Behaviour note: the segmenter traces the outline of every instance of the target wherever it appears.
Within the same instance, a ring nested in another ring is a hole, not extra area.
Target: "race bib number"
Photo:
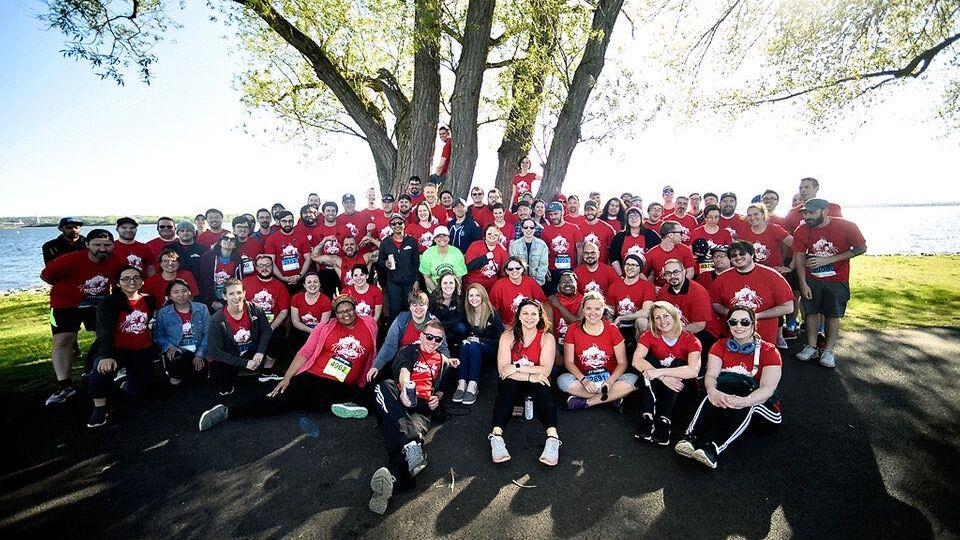
[[[242,263],[242,274],[247,275],[253,274],[254,270],[254,262],[250,259],[244,255]]]
[[[605,369],[596,369],[588,372],[585,376],[586,379],[591,381],[595,383],[598,387],[610,378],[610,372]]]
[[[699,264],[700,273],[705,273],[710,272],[714,270],[714,265],[712,261],[704,261]]]
[[[823,266],[817,267],[811,270],[811,275],[818,278],[823,278],[835,276],[836,272],[833,264],[829,264]]]
[[[334,356],[330,358],[326,366],[323,371],[323,373],[330,376],[340,382],[344,382],[351,370],[352,366],[350,361],[341,357]]]
[[[562,270],[566,270],[571,268],[571,259],[570,255],[563,254],[565,255],[557,255],[555,258],[555,265],[556,269]]]
[[[299,255],[286,255],[281,258],[281,271],[288,271],[300,270]]]

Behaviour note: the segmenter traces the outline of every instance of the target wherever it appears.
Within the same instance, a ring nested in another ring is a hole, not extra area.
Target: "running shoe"
[[[655,428],[653,418],[647,415],[641,415],[641,416],[638,428],[635,434],[636,439],[642,440],[650,442],[652,439]]]
[[[235,386],[229,386],[231,387],[225,389],[221,388],[218,392],[220,396],[225,396],[233,394],[235,390]]]
[[[674,448],[678,454],[684,457],[693,459],[696,448],[696,441],[692,435],[688,435],[678,441]]]
[[[345,419],[361,419],[366,418],[368,414],[368,410],[364,407],[352,402],[346,402],[342,403],[336,403],[331,406],[331,412],[337,417]]]
[[[463,401],[464,395],[466,391],[463,389],[457,388],[453,394],[452,399],[453,403],[460,403]]]
[[[784,335],[780,335],[777,339],[777,345],[776,345],[778,349],[787,349],[790,347],[789,346]]]
[[[225,421],[229,418],[229,408],[221,404],[217,404],[212,408],[204,412],[199,419],[199,431],[205,431]]]
[[[126,382],[127,376],[127,371],[125,367],[121,367],[116,373],[114,379],[114,383],[118,385],[118,386],[122,385],[125,380]]]
[[[551,467],[558,465],[559,453],[559,448],[562,443],[557,437],[547,437],[543,451],[539,458],[539,462]]]
[[[465,391],[463,395],[462,401],[463,405],[472,405],[476,402],[477,398],[477,393],[473,392]]]
[[[836,366],[836,361],[834,353],[831,351],[824,351],[820,356],[819,363],[822,367],[833,368]]]
[[[100,427],[106,424],[109,416],[109,412],[106,406],[99,407],[94,407],[87,424],[87,428],[95,428]]]
[[[570,396],[567,400],[566,405],[568,410],[574,411],[577,410],[587,410],[589,407],[585,398],[578,397],[574,396]]]
[[[403,451],[405,455],[408,466],[408,469],[411,476],[416,476],[428,465],[420,443],[417,441],[411,441],[404,446]]]
[[[373,495],[369,502],[369,507],[371,511],[381,515],[385,513],[389,501],[392,496],[394,484],[396,480],[386,467],[381,467],[375,471],[371,479],[370,485]]]
[[[717,449],[714,443],[710,442],[702,447],[695,450],[692,457],[709,468],[714,469],[717,467],[718,455]]]
[[[72,397],[77,394],[77,390],[71,386],[67,386],[59,389],[48,397],[44,405],[49,406],[63,403]]]
[[[670,443],[671,425],[670,420],[664,417],[658,417],[656,422],[654,431],[652,435],[651,442],[661,446],[668,446]]]
[[[491,446],[491,458],[494,463],[502,463],[512,459],[507,449],[502,436],[491,434],[487,436]]]
[[[258,377],[258,381],[262,383],[273,381],[279,381],[284,380],[282,376],[273,371],[263,371]]]
[[[796,359],[803,362],[807,362],[811,360],[818,355],[818,349],[809,345],[805,345],[801,351],[796,354]]]

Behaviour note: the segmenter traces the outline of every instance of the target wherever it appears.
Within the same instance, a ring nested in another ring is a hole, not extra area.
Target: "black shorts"
[[[845,313],[846,306],[850,298],[849,282],[826,281],[807,276],[806,281],[812,292],[812,299],[802,299],[805,315],[819,314],[829,318],[842,318]]]
[[[87,331],[96,332],[96,308],[92,307],[78,308],[51,308],[50,321],[51,330],[53,335],[64,333],[75,333],[80,330],[81,322]]]

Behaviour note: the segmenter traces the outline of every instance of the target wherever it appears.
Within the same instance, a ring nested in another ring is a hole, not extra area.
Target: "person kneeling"
[[[503,437],[503,429],[511,418],[514,404],[518,395],[526,395],[533,399],[533,406],[537,416],[546,431],[547,439],[539,461],[549,466],[557,466],[560,443],[557,428],[557,414],[550,390],[550,378],[555,356],[555,338],[550,334],[540,301],[526,297],[519,305],[510,329],[503,333],[499,341],[497,360],[500,380],[494,407],[492,432],[488,437],[490,442],[492,459],[497,464],[510,459]]]
[[[704,379],[707,395],[700,404],[684,438],[674,448],[680,455],[698,460],[709,468],[716,468],[719,454],[747,429],[754,414],[774,424],[782,423],[778,385],[780,381],[782,361],[779,352],[773,343],[761,340],[756,332],[756,315],[752,308],[735,305],[729,312],[727,322],[732,338],[714,344],[709,352],[707,371]]]
[[[442,324],[435,320],[430,320],[421,332],[419,341],[402,347],[392,363],[394,378],[379,382],[374,389],[374,410],[381,420],[388,458],[388,465],[375,471],[371,480],[372,497],[368,508],[379,514],[383,514],[394,491],[395,483],[400,490],[412,489],[415,484],[414,477],[426,467],[427,462],[422,448],[423,438],[429,428],[431,415],[439,405],[442,395],[439,391],[446,366],[458,367],[458,359],[451,359],[437,351],[445,336]]]
[[[376,324],[371,317],[357,317],[353,298],[342,294],[333,301],[335,317],[312,331],[306,343],[295,356],[282,379],[270,393],[243,404],[230,407],[220,404],[203,413],[199,422],[200,431],[207,430],[231,417],[276,415],[294,408],[302,408],[320,411],[330,410],[337,416],[343,418],[366,418],[367,409],[349,401],[355,397],[364,381],[363,377],[375,357]]]

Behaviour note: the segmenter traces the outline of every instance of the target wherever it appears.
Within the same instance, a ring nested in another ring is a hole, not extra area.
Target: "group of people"
[[[198,421],[202,432],[229,419],[277,414],[296,408],[331,412],[340,418],[364,418],[372,411],[381,422],[388,463],[373,474],[371,509],[382,514],[395,490],[410,489],[427,462],[422,443],[432,417],[445,400],[469,407],[479,399],[482,365],[495,364],[498,376],[489,440],[492,462],[510,460],[504,429],[517,413],[538,419],[546,435],[540,462],[553,467],[559,459],[558,403],[573,411],[608,406],[622,410],[625,397],[637,393],[640,409],[635,438],[675,450],[710,467],[755,417],[779,424],[780,348],[796,337],[802,315],[806,342],[795,357],[833,368],[839,328],[849,296],[849,259],[865,252],[866,243],[856,225],[842,218],[840,207],[817,197],[818,180],[805,177],[786,217],[774,215],[780,196],[768,189],[738,215],[735,193],[679,195],[665,186],[662,200],[647,204],[628,192],[604,201],[593,191],[582,207],[576,195],[535,200],[529,158],[522,159],[507,202],[498,190],[470,189],[471,203],[414,176],[401,195],[367,193],[367,208],[358,211],[353,194],[344,195],[339,205],[311,194],[296,216],[279,204],[234,218],[228,231],[220,211],[212,208],[192,221],[157,220],[158,238],[144,244],[135,240],[139,224],[129,216],[117,220],[115,232],[97,228],[81,236],[79,219],[62,218],[60,236],[44,245],[43,279],[51,285],[52,360],[59,387],[46,404],[62,403],[77,394],[70,368],[80,356],[76,338],[81,324],[97,338],[84,357],[87,390],[94,406],[87,426],[100,427],[109,420],[108,400],[118,392],[138,396],[149,388],[158,356],[170,385],[210,382],[221,397],[235,395],[237,374],[247,371],[274,388],[213,406]],[[673,429],[676,408],[689,401],[694,420],[684,429]]]

